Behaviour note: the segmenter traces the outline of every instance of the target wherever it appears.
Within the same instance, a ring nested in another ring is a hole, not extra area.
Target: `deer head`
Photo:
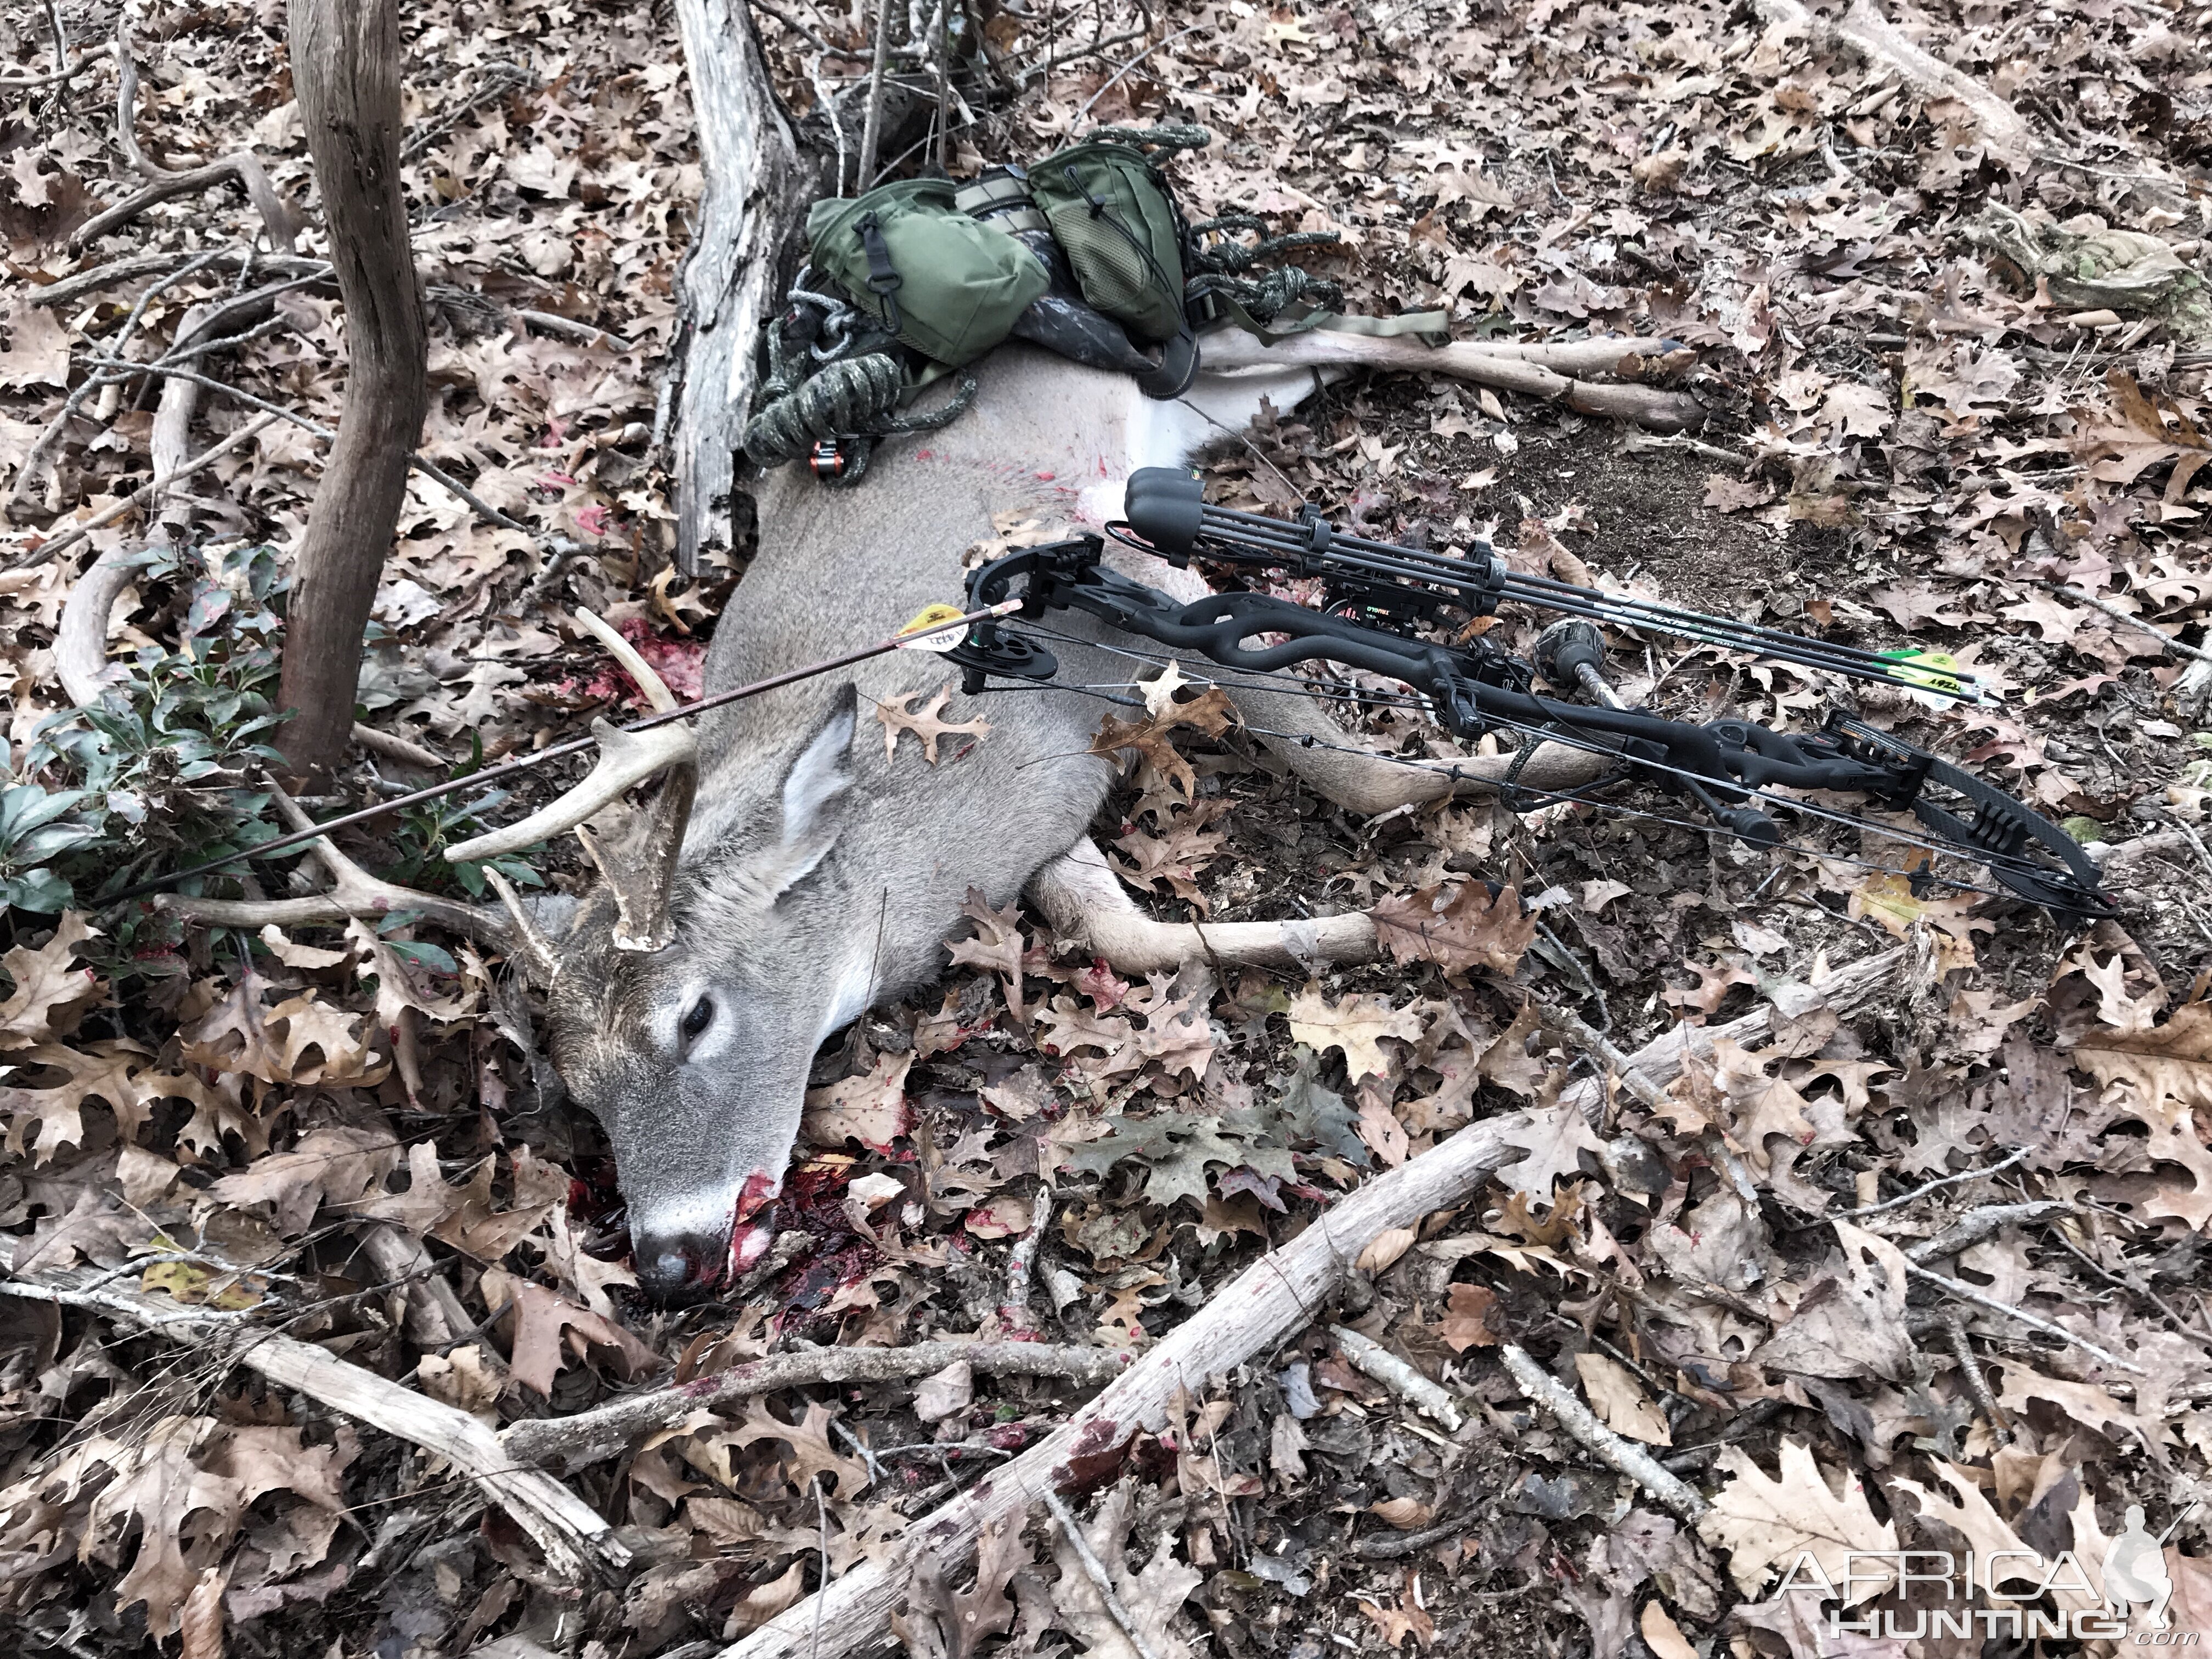
[[[765,1253],[774,1236],[774,1205],[796,1139],[808,1065],[823,1037],[864,1011],[872,981],[866,956],[855,962],[848,930],[823,927],[842,907],[824,894],[849,775],[856,699],[849,684],[831,693],[808,738],[773,773],[774,787],[718,787],[710,823],[692,823],[699,768],[694,737],[685,722],[630,734],[597,721],[600,758],[584,782],[520,823],[452,848],[450,860],[486,860],[574,829],[601,878],[559,927],[544,926],[504,879],[487,871],[512,919],[513,957],[544,993],[551,1057],[570,1094],[600,1121],[613,1144],[641,1286],[663,1301],[697,1297],[744,1272]],[[633,648],[596,617],[580,618],[635,678],[657,713],[675,708],[676,698]],[[658,774],[664,779],[653,801],[617,828],[593,827],[630,789]]]

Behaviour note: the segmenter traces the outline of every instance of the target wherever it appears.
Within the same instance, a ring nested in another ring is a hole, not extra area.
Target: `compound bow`
[[[1267,574],[1319,580],[1326,604],[1320,611],[1261,592],[1231,590],[1188,605],[1103,566],[1103,540],[1093,533],[1016,551],[984,564],[968,583],[970,611],[1019,598],[1024,619],[1070,610],[1233,670],[1264,672],[1327,659],[1409,685],[1438,724],[1462,740],[1500,732],[1516,735],[1524,758],[1541,739],[1604,752],[1615,766],[1589,789],[1625,776],[1690,799],[1718,827],[1760,848],[1785,844],[1777,811],[1843,823],[1979,862],[2010,891],[2063,916],[2110,915],[2095,864],[2069,835],[2017,799],[1842,708],[1832,708],[1818,732],[1792,734],[1734,717],[1692,725],[1626,705],[1602,678],[1602,625],[1664,634],[1842,677],[1978,704],[1993,701],[1989,690],[1965,672],[1510,571],[1486,543],[1458,557],[1344,533],[1307,505],[1292,522],[1207,505],[1194,475],[1153,467],[1130,478],[1124,519],[1105,526],[1111,538],[1185,568],[1194,559],[1233,578]],[[976,623],[951,653],[971,696],[995,678],[1049,682],[1059,662],[1038,638],[994,619]],[[1473,637],[1467,625],[1505,599],[1565,614],[1540,636],[1533,663]],[[1917,818],[1919,830],[1875,823],[1775,792],[1782,789],[1856,793]],[[1509,805],[1588,797],[1520,788],[1510,767],[1503,792]],[[1568,702],[1534,692],[1538,679],[1556,689],[1580,687],[1594,702]],[[1911,872],[1916,892],[1934,880],[1966,886],[1923,870]]]

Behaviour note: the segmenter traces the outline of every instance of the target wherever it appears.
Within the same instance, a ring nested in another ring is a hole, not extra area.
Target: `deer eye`
[[[683,1037],[688,1042],[695,1039],[703,1033],[713,1019],[714,1006],[710,999],[702,998],[692,1005],[684,1016],[680,1028]]]

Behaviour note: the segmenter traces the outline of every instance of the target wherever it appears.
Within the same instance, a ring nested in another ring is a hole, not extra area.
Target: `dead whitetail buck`
[[[583,897],[521,902],[501,883],[505,919],[439,902],[430,915],[493,938],[543,990],[555,1067],[612,1138],[641,1285],[660,1297],[696,1293],[754,1265],[770,1244],[775,1201],[798,1133],[809,1065],[822,1042],[876,1004],[936,979],[969,889],[1000,906],[1027,892],[1061,938],[1135,975],[1201,956],[1223,963],[1306,964],[1371,955],[1375,933],[1365,915],[1213,926],[1158,923],[1138,910],[1087,834],[1116,772],[1091,746],[1106,707],[1079,688],[1127,691],[1158,647],[1097,629],[1061,650],[1061,684],[948,708],[946,720],[989,719],[982,740],[928,764],[911,743],[889,750],[861,710],[952,685],[953,670],[918,651],[880,656],[842,679],[811,680],[641,734],[596,726],[603,753],[585,782],[525,821],[452,849],[454,859],[489,860],[576,829],[602,879]],[[1483,352],[1333,334],[1299,337],[1270,348],[1234,334],[1209,340],[1207,372],[1177,401],[1147,400],[1131,380],[1008,344],[981,364],[976,410],[945,431],[885,441],[863,488],[827,490],[787,466],[763,486],[760,550],[719,623],[703,672],[708,693],[804,666],[962,592],[963,554],[1008,513],[1098,524],[1120,511],[1121,481],[1139,466],[1184,464],[1211,442],[1238,438],[1267,399],[1286,409],[1315,388],[1317,370],[1372,363],[1514,376],[1587,409],[1663,422],[1665,392],[1568,380],[1660,343],[1626,340]],[[1304,780],[1346,810],[1373,815],[1502,775],[1510,756],[1462,760],[1462,781],[1359,753],[1315,701],[1285,689],[1233,692],[1238,712]],[[167,897],[167,905],[228,926],[313,921],[335,908],[390,909],[396,894],[330,852],[331,894],[261,905]],[[1601,761],[1584,749],[1543,744],[1518,774],[1529,789],[1570,788],[1595,776]],[[594,629],[661,709],[675,700],[635,653],[602,625]],[[1127,574],[1200,598],[1196,577],[1129,552]],[[97,684],[98,621],[76,629],[70,672]],[[617,814],[626,793],[659,775],[659,791],[641,811]]]

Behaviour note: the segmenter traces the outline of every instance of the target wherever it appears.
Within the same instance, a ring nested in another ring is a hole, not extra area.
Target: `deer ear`
[[[781,896],[814,870],[834,847],[840,828],[833,806],[854,781],[847,761],[856,729],[857,691],[849,681],[838,690],[823,722],[794,761],[781,790],[781,833],[751,871],[751,885],[771,899]]]
[[[827,716],[793,764],[782,787],[783,845],[788,853],[821,838],[830,804],[849,787],[853,777],[847,763],[856,730],[857,691],[849,681],[837,691]],[[808,866],[822,854],[817,852]]]
[[[714,881],[729,898],[749,907],[769,906],[815,869],[833,848],[842,827],[835,805],[854,781],[848,759],[856,730],[857,689],[848,682],[836,691],[823,720],[792,762],[781,787],[775,814],[781,823],[752,819],[765,834],[757,841],[750,834],[744,837],[750,848],[738,863],[714,872]]]

